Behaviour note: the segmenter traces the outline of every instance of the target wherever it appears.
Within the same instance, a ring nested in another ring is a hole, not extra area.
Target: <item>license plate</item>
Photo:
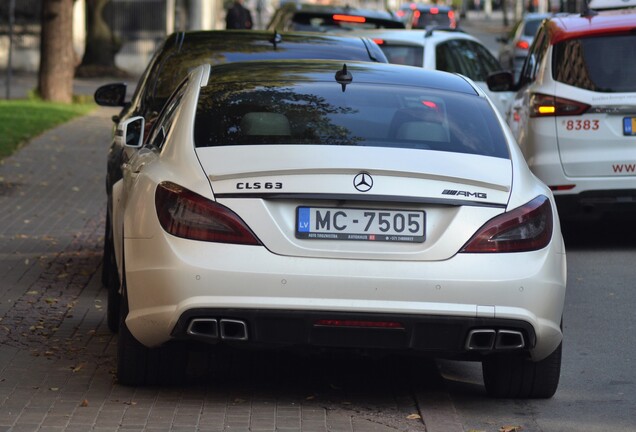
[[[349,208],[297,207],[296,237],[303,239],[330,240],[374,241],[397,242],[425,242],[425,212],[421,211],[397,210],[388,210]]]
[[[627,117],[623,119],[624,133],[624,135],[628,136],[632,136],[636,135],[636,117]]]

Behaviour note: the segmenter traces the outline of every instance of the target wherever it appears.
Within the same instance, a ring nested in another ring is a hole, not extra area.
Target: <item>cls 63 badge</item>
[[[283,182],[240,182],[236,184],[236,189],[241,190],[278,190],[283,188]]]

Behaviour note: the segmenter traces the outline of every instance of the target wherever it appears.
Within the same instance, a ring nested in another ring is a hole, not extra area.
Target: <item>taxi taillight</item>
[[[584,114],[590,107],[590,105],[571,100],[543,94],[536,93],[531,95],[530,100],[530,117],[568,116],[574,116]]]

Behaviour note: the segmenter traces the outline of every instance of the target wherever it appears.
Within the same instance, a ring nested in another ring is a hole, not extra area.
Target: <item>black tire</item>
[[[124,281],[121,300],[121,309],[117,349],[117,379],[120,384],[128,386],[135,386],[169,384],[180,384],[185,380],[188,358],[187,346],[177,342],[170,342],[158,348],[149,348],[140,343],[130,332],[126,324],[125,319],[128,313],[128,303],[125,288],[125,278]]]
[[[107,290],[107,324],[110,331],[114,333],[118,333],[120,321],[121,298],[120,291],[120,281],[115,258],[110,219],[107,214],[106,221],[106,225],[104,239],[103,255],[102,284]]]
[[[486,358],[482,362],[482,369],[485,387],[489,396],[497,398],[550,398],[556,393],[559,382],[562,354],[562,344],[559,344],[556,350],[546,358],[538,362],[534,362],[518,355],[506,354],[495,354]]]

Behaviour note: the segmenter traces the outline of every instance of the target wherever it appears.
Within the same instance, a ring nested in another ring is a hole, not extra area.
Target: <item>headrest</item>
[[[289,135],[291,134],[289,121],[285,115],[283,114],[267,112],[252,112],[244,115],[241,121],[241,130],[244,135],[263,135],[267,136],[278,135]]]

